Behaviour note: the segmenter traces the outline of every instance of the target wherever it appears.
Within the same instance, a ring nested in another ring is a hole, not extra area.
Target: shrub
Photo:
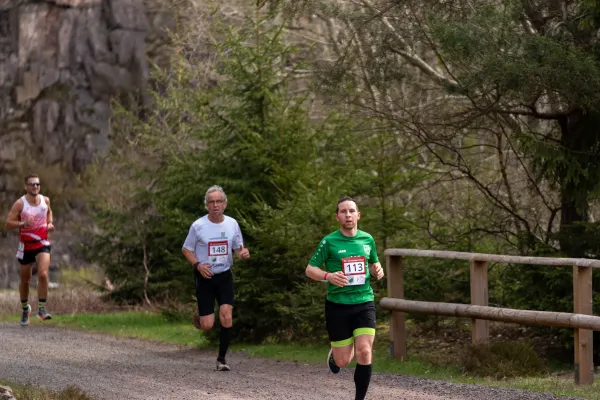
[[[467,345],[463,347],[459,353],[459,367],[465,372],[472,375],[484,377],[491,377],[495,379],[503,379],[521,376],[530,376],[539,375],[547,371],[547,367],[542,359],[534,350],[530,343],[526,341],[513,342],[505,341],[490,344],[472,345]]]

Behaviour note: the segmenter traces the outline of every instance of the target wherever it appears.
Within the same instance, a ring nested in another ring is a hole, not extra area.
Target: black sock
[[[364,400],[369,386],[372,372],[372,365],[361,365],[357,363],[355,370],[354,376],[354,380],[356,389],[356,393],[355,400]]]
[[[216,358],[220,361],[224,361],[225,360],[225,356],[229,346],[230,342],[230,335],[231,327],[227,328],[221,326],[220,330],[219,339],[219,351],[218,358]]]
[[[25,300],[21,300],[22,307],[23,311],[26,311],[28,309],[29,303],[28,305],[28,301],[26,298]]]
[[[45,298],[39,298],[38,303],[38,309],[41,308],[45,308],[46,300]]]

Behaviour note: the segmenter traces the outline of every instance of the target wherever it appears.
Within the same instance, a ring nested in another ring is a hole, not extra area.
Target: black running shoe
[[[333,348],[331,348],[328,355],[327,362],[329,368],[332,373],[336,374],[340,372],[341,368],[338,366],[336,364],[333,357]]]

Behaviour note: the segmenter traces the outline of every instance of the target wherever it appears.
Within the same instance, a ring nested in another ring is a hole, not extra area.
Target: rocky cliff
[[[169,11],[160,7],[152,9],[150,2],[141,0],[0,0],[0,208],[2,225],[6,212],[22,191],[22,176],[31,170],[40,174],[43,182],[55,181],[51,175],[72,176],[90,163],[94,156],[107,150],[110,142],[110,100],[116,96],[129,94],[142,103],[149,74],[148,53],[165,34],[165,27],[169,27]],[[13,269],[15,240],[4,232],[0,236],[0,287],[7,287],[9,271]],[[55,250],[61,253],[59,241]],[[46,186],[51,191],[57,188]]]

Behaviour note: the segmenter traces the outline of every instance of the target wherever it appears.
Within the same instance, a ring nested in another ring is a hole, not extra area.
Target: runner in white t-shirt
[[[188,262],[193,265],[195,278],[198,309],[193,318],[197,328],[204,330],[210,330],[214,325],[214,305],[215,299],[219,306],[219,316],[221,327],[219,338],[219,353],[217,359],[216,370],[229,372],[230,368],[226,362],[225,357],[230,341],[230,332],[232,325],[232,310],[234,302],[234,290],[233,277],[230,269],[233,263],[233,252],[238,258],[246,259],[250,257],[249,249],[244,248],[242,235],[238,224],[236,220],[223,214],[227,204],[227,196],[220,186],[214,185],[207,190],[204,202],[209,214],[198,219],[192,224],[183,246],[183,253]]]

